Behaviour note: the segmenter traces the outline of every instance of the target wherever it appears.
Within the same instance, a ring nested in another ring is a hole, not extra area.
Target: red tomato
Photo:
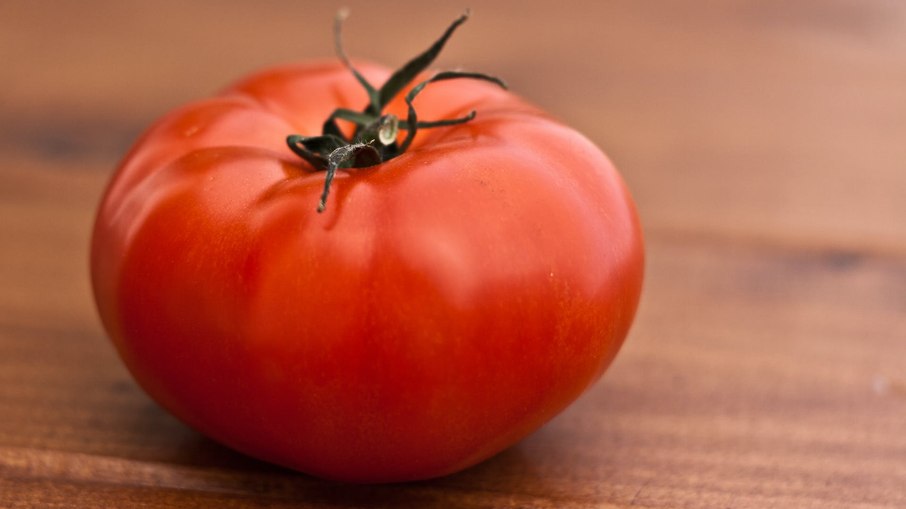
[[[374,166],[338,171],[323,213],[315,212],[326,178],[286,147],[288,133],[320,133],[325,118],[337,108],[363,109],[370,101],[343,63],[315,63],[274,68],[248,77],[217,96],[188,105],[163,117],[140,139],[119,167],[100,205],[93,236],[91,263],[93,287],[101,318],[120,355],[140,385],[165,408],[202,433],[247,454],[319,476],[357,482],[401,481],[441,476],[480,462],[525,437],[566,407],[595,381],[615,356],[633,320],[642,282],[643,248],[638,220],[625,185],[606,156],[582,135],[491,83],[464,79],[432,84],[414,101],[420,119],[450,119],[477,110],[477,117],[466,123],[419,130],[408,151]],[[361,64],[358,71],[372,83],[382,83],[391,73],[378,65]],[[384,111],[407,119],[406,100],[397,97]]]

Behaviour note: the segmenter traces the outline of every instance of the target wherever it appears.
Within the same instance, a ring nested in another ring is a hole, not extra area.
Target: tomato
[[[355,129],[344,116],[329,130],[323,121],[338,109],[369,112],[369,97],[361,82],[382,83],[394,73],[376,64],[358,63],[356,79],[344,54],[340,61],[286,65],[250,75],[215,96],[175,110],[156,122],[136,143],[117,169],[99,206],[92,239],[91,276],[100,318],[125,364],[147,393],[186,424],[238,451],[317,476],[353,482],[403,481],[441,476],[474,465],[522,439],[565,408],[599,378],[618,351],[630,327],[639,298],[643,272],[643,247],[638,219],[628,190],[609,159],[589,140],[488,79],[452,79],[432,83],[418,94],[397,95],[376,113],[405,127],[412,103],[421,119],[461,119],[419,129],[405,151],[358,168],[349,157],[337,165],[328,196],[324,170],[293,153],[307,150],[287,135],[331,130],[347,141]],[[379,135],[397,150],[408,135],[381,122]]]

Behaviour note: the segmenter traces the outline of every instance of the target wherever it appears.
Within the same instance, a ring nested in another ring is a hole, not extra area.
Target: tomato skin
[[[643,272],[643,244],[634,205],[614,166],[591,142],[511,94],[481,82],[437,83],[415,100],[421,119],[453,118],[477,109],[477,118],[463,125],[420,131],[409,151],[377,166],[338,172],[324,213],[315,213],[324,178],[285,147],[287,133],[319,133],[324,119],[337,107],[363,108],[368,99],[342,64],[325,63],[280,67],[251,76],[217,96],[176,110],[153,125],[121,163],[99,207],[92,242],[92,281],[100,316],[121,357],[141,386],[166,409],[206,435],[247,454],[321,477],[358,482],[404,481],[442,476],[480,462],[525,437],[566,407],[602,374],[615,356],[630,327],[639,298]],[[390,71],[374,65],[358,64],[371,82],[382,83]],[[387,109],[405,118],[405,104],[399,99]]]

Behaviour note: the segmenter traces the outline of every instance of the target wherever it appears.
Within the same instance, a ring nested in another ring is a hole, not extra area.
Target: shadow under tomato
[[[193,432],[181,446],[177,456],[183,459],[190,459],[193,467],[182,473],[182,488],[261,499],[270,502],[290,502],[343,507],[431,508],[436,507],[485,507],[501,494],[525,492],[520,487],[537,486],[540,481],[518,445],[478,465],[459,473],[437,479],[404,483],[360,485],[323,480],[251,458],[219,444],[199,434]]]

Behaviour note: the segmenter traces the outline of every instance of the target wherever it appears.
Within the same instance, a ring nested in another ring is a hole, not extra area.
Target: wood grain
[[[0,95],[0,507],[413,507],[906,508],[906,48],[906,4],[892,0],[636,1],[555,3],[510,1],[473,5],[475,15],[442,58],[442,66],[496,71],[520,93],[586,133],[613,156],[638,200],[648,239],[648,272],[641,310],[627,345],[601,383],[555,420],[521,444],[468,471],[426,483],[341,487],[246,458],[200,436],[159,409],[134,384],[109,345],[94,313],[87,276],[87,245],[94,206],[115,163],[144,126],[167,109],[214,91],[248,70],[292,59],[329,57],[332,5],[277,1],[256,3],[92,1],[68,4],[9,2],[0,3],[0,59],[4,62]],[[427,9],[401,0],[376,10],[372,3],[354,2],[346,36],[350,53],[391,63],[402,62],[458,13],[457,6]]]

